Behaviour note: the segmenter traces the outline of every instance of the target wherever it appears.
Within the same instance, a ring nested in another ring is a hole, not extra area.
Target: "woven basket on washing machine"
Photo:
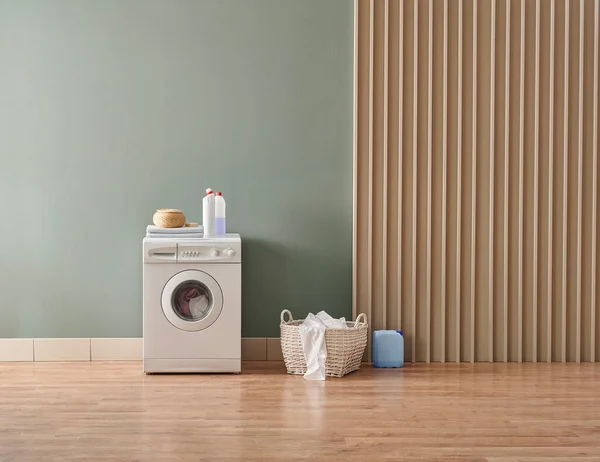
[[[325,337],[327,353],[326,366],[326,376],[341,377],[360,368],[363,355],[367,344],[368,328],[366,314],[359,314],[355,322],[347,322],[348,329],[326,328]],[[291,374],[305,374],[307,369],[306,361],[301,342],[299,327],[305,320],[294,320],[289,310],[283,310],[280,317],[281,345],[287,372]],[[286,313],[289,318],[285,320]]]

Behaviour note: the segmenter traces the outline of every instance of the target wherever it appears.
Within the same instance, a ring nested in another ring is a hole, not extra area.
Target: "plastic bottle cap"
[[[216,195],[217,196],[222,196],[222,193],[221,192],[217,192]]]
[[[206,192],[208,195],[213,194],[213,192],[211,188],[207,188],[206,191]]]

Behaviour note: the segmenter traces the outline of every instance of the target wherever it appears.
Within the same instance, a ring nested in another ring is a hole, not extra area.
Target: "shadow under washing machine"
[[[145,373],[239,373],[241,369],[241,240],[239,234],[228,234],[221,237],[197,239],[181,238],[144,238],[143,245],[143,364]]]

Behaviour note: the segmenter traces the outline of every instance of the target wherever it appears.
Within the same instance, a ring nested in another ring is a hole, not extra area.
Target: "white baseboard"
[[[47,361],[90,361],[90,338],[36,338],[34,341],[34,361],[38,362]]]
[[[266,338],[242,338],[242,359],[248,361],[265,361],[267,357],[267,345]]]
[[[0,339],[0,362],[67,361],[129,361],[142,359],[143,338],[29,338],[12,338],[10,339]],[[282,361],[282,356],[279,338],[242,338],[242,360],[249,361]]]
[[[0,339],[0,362],[13,361],[34,361],[34,340],[31,338],[11,338],[9,339]]]
[[[266,360],[271,361],[283,361],[283,354],[282,354],[280,338],[266,338],[267,346],[267,355]]]
[[[143,349],[143,338],[92,338],[90,343],[91,355],[91,361],[133,360],[141,360]]]
[[[281,349],[280,338],[242,338],[242,360],[249,361],[283,361],[283,357]]]

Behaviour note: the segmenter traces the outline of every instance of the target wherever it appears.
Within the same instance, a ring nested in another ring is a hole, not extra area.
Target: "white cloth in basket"
[[[347,329],[345,318],[335,319],[325,312],[321,311],[316,316],[310,312],[299,327],[301,342],[307,365],[307,371],[304,375],[305,380],[325,380],[326,374],[326,361],[327,355],[325,337],[325,332],[327,328]]]
[[[344,329],[348,328],[346,323],[345,316],[338,319],[333,318],[329,314],[324,311],[320,311],[316,316],[319,320],[323,322],[327,328]]]

